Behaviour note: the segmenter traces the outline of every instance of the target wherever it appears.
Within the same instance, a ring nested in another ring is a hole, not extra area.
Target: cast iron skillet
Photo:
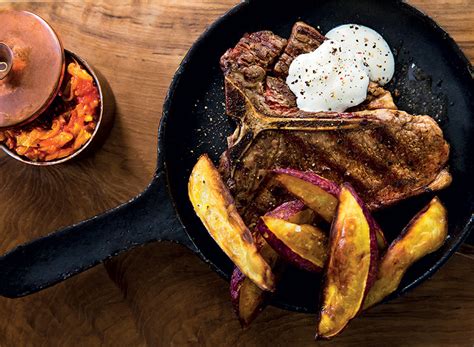
[[[473,166],[472,162],[474,145],[473,118],[474,114],[473,95],[474,86],[469,63],[453,40],[432,20],[407,4],[397,1],[360,0],[356,1],[335,0],[319,1],[295,0],[280,4],[276,1],[252,0],[240,4],[214,23],[193,46],[181,64],[172,82],[165,102],[159,131],[158,164],[153,180],[144,192],[127,203],[91,219],[66,228],[17,248],[0,258],[0,294],[9,297],[17,297],[33,293],[81,272],[131,247],[158,240],[171,240],[185,245],[195,252],[217,272],[226,278],[230,275],[233,265],[210,237],[193,211],[187,195],[187,178],[199,155],[207,152],[215,162],[225,147],[225,139],[232,131],[234,126],[226,117],[224,108],[223,79],[219,66],[219,58],[227,48],[232,47],[245,32],[267,29],[288,38],[293,22],[300,19],[320,28],[323,34],[336,25],[352,22],[370,26],[382,34],[397,53],[398,68],[416,66],[428,73],[433,84],[429,86],[430,78],[415,71],[408,71],[406,76],[422,90],[414,100],[399,99],[401,109],[421,114],[425,107],[441,110],[438,119],[451,146],[450,165],[454,180],[449,188],[438,194],[449,210],[449,238],[440,250],[420,261],[408,271],[399,288],[390,298],[400,295],[428,278],[448,259],[467,236],[473,223]],[[283,280],[272,304],[292,310],[310,312],[315,310],[319,278],[291,268]],[[433,195],[427,194],[376,214],[389,240],[394,238],[408,221]]]

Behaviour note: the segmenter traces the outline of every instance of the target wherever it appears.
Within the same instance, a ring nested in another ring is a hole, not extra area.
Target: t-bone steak
[[[374,83],[369,84],[367,101],[343,113],[325,112],[309,113],[296,108],[295,97],[285,83],[289,65],[297,55],[313,51],[325,38],[317,30],[302,22],[297,22],[288,41],[269,31],[262,31],[245,35],[234,48],[227,50],[221,59],[221,67],[225,77],[226,113],[237,122],[237,129],[228,139],[228,148],[221,157],[220,171],[232,191],[239,211],[248,224],[254,223],[258,217],[288,198],[285,192],[274,184],[271,178],[271,170],[278,168],[292,168],[305,171],[310,170],[338,183],[350,182],[371,209],[376,209],[430,190],[439,190],[450,184],[451,176],[446,167],[449,154],[449,147],[438,124],[431,117],[424,115],[411,115],[397,109],[390,93]]]

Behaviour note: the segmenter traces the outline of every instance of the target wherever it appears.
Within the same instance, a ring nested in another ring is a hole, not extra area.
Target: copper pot
[[[58,36],[47,22],[35,14],[24,11],[0,11],[0,21],[2,28],[0,35],[0,130],[20,127],[42,116],[57,96],[62,84],[65,72],[65,60],[75,59],[92,76],[99,91],[100,101],[97,124],[91,137],[83,146],[69,156],[60,159],[48,161],[33,161],[19,155],[3,144],[0,145],[6,154],[24,163],[37,166],[48,166],[62,163],[90,152],[104,141],[113,123],[115,105],[113,95],[109,86],[103,76],[94,71],[86,61],[72,52],[64,49]]]

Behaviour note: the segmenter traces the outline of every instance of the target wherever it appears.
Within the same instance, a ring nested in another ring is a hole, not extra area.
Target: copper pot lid
[[[34,119],[44,111],[52,102],[59,90],[64,72],[65,61],[63,47],[57,35],[47,22],[35,14],[24,11],[0,11],[0,128],[24,124]]]

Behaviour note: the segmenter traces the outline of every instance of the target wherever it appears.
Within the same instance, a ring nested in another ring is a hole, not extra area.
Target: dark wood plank
[[[156,0],[151,2],[102,0],[79,2],[44,2],[0,3],[0,8],[15,8],[32,10],[49,21],[60,34],[66,47],[81,55],[107,77],[117,100],[117,118],[110,137],[102,149],[87,159],[55,168],[30,168],[0,154],[0,253],[16,245],[101,212],[133,197],[146,186],[155,168],[157,139],[156,135],[163,100],[172,76],[188,48],[206,26],[235,4],[236,0],[194,0],[190,1]],[[23,299],[13,300],[0,298],[0,346],[37,345],[110,345],[119,346],[204,344],[209,345],[301,345],[312,344],[315,317],[268,308],[249,330],[242,331],[234,317],[229,302],[227,284],[189,252],[177,245],[156,244],[137,249],[108,263],[107,270],[100,266],[57,286]],[[472,345],[474,341],[474,285],[472,274],[474,263],[471,251],[464,255],[456,255],[433,279],[405,297],[376,308],[354,321],[346,332],[332,343],[346,345]],[[470,0],[414,0],[410,1],[435,18],[458,42],[472,61],[474,57],[474,2]]]
[[[242,330],[234,315],[229,300],[228,283],[209,270],[205,264],[195,261],[195,256],[172,245],[154,244],[130,252],[107,266],[111,276],[122,290],[134,313],[149,345],[153,346],[182,345],[191,344],[211,346],[222,345],[239,346],[314,345],[315,316],[306,314],[299,314],[269,307],[254,321],[249,329]],[[474,265],[474,261],[457,254],[431,279],[407,295],[384,305],[377,306],[353,321],[344,333],[331,341],[321,343],[359,346],[402,345],[472,345],[474,341],[474,302],[473,297],[474,279],[471,275]]]
[[[122,292],[110,281],[104,268],[99,266],[77,277],[35,295],[15,300],[0,298],[0,346],[49,346],[53,345],[68,346],[96,346],[105,344],[116,346],[145,346],[145,341],[140,333],[128,303],[124,301]]]

